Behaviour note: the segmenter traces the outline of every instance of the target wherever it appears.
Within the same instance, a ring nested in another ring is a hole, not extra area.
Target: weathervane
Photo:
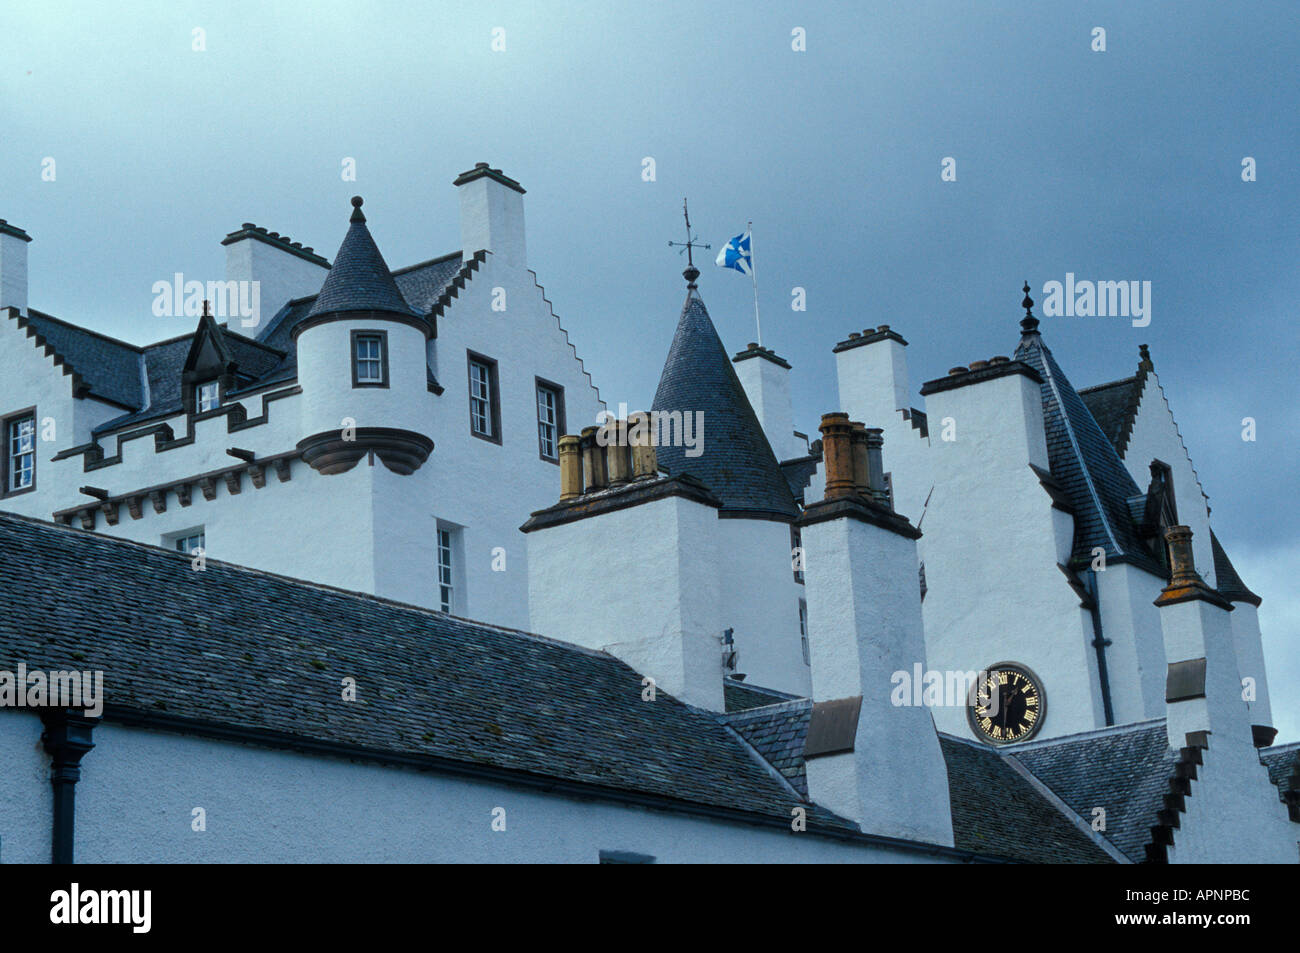
[[[697,247],[710,250],[711,245],[697,241],[698,235],[692,235],[687,201],[684,197],[683,204],[683,210],[686,228],[687,242],[679,243],[672,241],[667,242],[670,247],[684,248],[688,255],[688,266],[683,273],[687,279],[689,287],[694,287],[695,279],[699,276],[699,272],[693,263],[693,249]]]

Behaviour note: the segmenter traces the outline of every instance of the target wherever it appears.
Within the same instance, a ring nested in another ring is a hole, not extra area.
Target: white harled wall
[[[254,337],[290,300],[317,294],[328,273],[328,269],[253,238],[245,238],[226,245],[225,277],[227,281],[245,281],[258,283],[259,314],[249,318],[231,319],[232,328]],[[253,326],[245,325],[244,320],[256,322]]]
[[[1021,374],[1012,374],[929,395],[927,402],[932,421],[952,416],[955,440],[932,440],[931,449],[935,487],[922,529],[929,542],[924,549],[928,590],[923,606],[929,667],[941,671],[978,671],[1001,661],[1026,665],[1042,680],[1048,708],[1038,738],[1087,731],[1105,724],[1089,615],[1057,566],[1069,556],[1073,535],[1073,519],[1055,508],[1029,464],[1048,468],[1039,383]],[[962,737],[972,737],[963,705],[935,709],[937,728]]]
[[[75,855],[77,863],[381,863],[597,863],[602,849],[651,855],[659,863],[943,862],[949,858],[848,843],[793,831],[699,818],[605,801],[573,798],[500,784],[125,727],[109,723],[94,729],[95,749],[85,756],[77,789]],[[7,864],[49,862],[51,801],[48,756],[39,750],[40,721],[35,716],[0,712],[0,753],[20,770],[0,772],[0,849]],[[206,831],[191,829],[196,806],[205,809]],[[505,808],[505,831],[492,830],[494,808]]]
[[[924,437],[901,412],[905,409],[910,411],[913,400],[908,375],[905,346],[891,337],[869,344],[848,348],[836,354],[839,407],[853,419],[883,430],[883,451],[884,471],[890,474],[895,510],[917,525],[933,482],[930,449],[940,422],[932,417],[929,422],[930,438]],[[919,547],[923,556],[925,545],[923,541]]]
[[[1171,467],[1179,523],[1193,529],[1192,543],[1197,570],[1209,585],[1215,586],[1208,506],[1205,496],[1157,376],[1154,372],[1148,372],[1147,380],[1142,393],[1132,431],[1123,456],[1124,462],[1140,491],[1145,493],[1151,481],[1150,463],[1157,458]]]

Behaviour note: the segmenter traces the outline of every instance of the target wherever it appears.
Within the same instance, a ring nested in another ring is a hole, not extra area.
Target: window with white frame
[[[203,530],[199,529],[172,538],[172,543],[177,551],[186,555],[194,555],[195,550],[205,549],[205,534]]]
[[[454,606],[454,593],[453,536],[451,530],[439,528],[437,532],[437,561],[439,592],[439,607],[442,612],[452,613]]]
[[[220,406],[220,390],[218,381],[209,381],[197,385],[195,395],[195,408],[198,413],[214,409]]]
[[[471,352],[468,356],[469,398],[471,433],[483,439],[501,443],[499,397],[496,361]]]
[[[538,379],[536,388],[539,443],[539,454],[544,459],[558,462],[558,440],[565,426],[564,419],[563,389],[558,386]]]
[[[9,418],[5,423],[5,491],[16,492],[33,488],[35,479],[35,411]]]
[[[805,600],[799,599],[799,620],[801,640],[801,644],[803,659],[806,665],[810,665],[810,648],[808,636],[807,613],[807,605]]]
[[[353,331],[352,335],[353,357],[353,387],[371,386],[376,387],[388,387],[388,365],[386,349],[386,334],[381,331]]]

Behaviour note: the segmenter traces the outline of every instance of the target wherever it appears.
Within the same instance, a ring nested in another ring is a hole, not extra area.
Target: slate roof
[[[1300,804],[1300,741],[1264,749],[1260,752],[1262,761],[1269,773],[1270,781],[1278,787],[1280,799],[1287,804]]]
[[[81,378],[89,387],[89,393],[127,408],[138,409],[142,402],[139,367],[140,348],[71,324],[39,311],[30,308],[25,321]]]
[[[195,572],[184,554],[8,514],[0,514],[0,553],[14,554],[0,580],[0,659],[23,660],[31,670],[103,670],[107,717],[128,720],[151,715],[279,736],[349,746],[442,764],[478,766],[771,818],[787,824],[796,804],[808,808],[809,829],[856,830],[848,821],[798,799],[712,714],[686,705],[661,692],[653,704],[641,700],[641,676],[612,656],[518,631],[502,629],[384,600],[217,562]],[[340,701],[340,679],[357,678],[357,702]]]
[[[781,469],[786,478],[790,490],[795,499],[801,503],[805,502],[805,491],[808,487],[812,476],[816,471],[821,462],[821,453],[781,461]]]
[[[1005,856],[1032,863],[1113,863],[1112,858],[1004,760],[1002,751],[940,733],[939,738],[948,773],[955,846],[963,850]],[[802,699],[722,716],[725,721],[781,773],[801,794],[807,791],[806,771],[802,753],[812,706],[811,700]]]
[[[728,713],[723,720],[752,746],[806,799],[808,794],[803,752],[810,718],[811,702],[807,699],[799,699],[740,712]]]
[[[417,314],[402,296],[366,225],[359,198],[353,198],[354,209],[347,232],[319,293],[309,312],[309,316],[335,312],[372,310],[411,315]]]
[[[93,428],[96,435],[182,412],[181,374],[193,340],[193,333],[138,347],[90,331],[37,311],[30,311],[25,321],[88,385],[90,394],[129,408],[127,412]],[[226,325],[221,325],[224,343],[238,363],[239,376],[251,378],[230,394],[294,380],[297,372],[293,328],[313,311],[319,296],[308,296],[287,303],[259,332],[256,338],[248,337]],[[390,278],[404,301],[404,313],[428,314],[461,273],[465,263],[460,251],[392,272]],[[147,392],[141,385],[141,357],[148,385]]]
[[[743,682],[727,677],[724,681],[724,704],[727,712],[742,711],[797,699],[799,696]]]
[[[1002,751],[940,733],[939,738],[948,771],[955,843],[959,848],[974,851],[1007,853],[1031,863],[1113,863],[1114,859],[1038,791],[1005,760]]]
[[[174,415],[182,411],[182,372],[195,335],[190,334],[153,344],[141,349],[148,382],[148,404],[135,411],[109,420],[94,428],[93,433],[97,435],[156,418]],[[236,363],[239,376],[251,379],[239,389],[269,382],[269,375],[284,362],[285,352],[260,343],[220,324],[218,328],[225,346]],[[136,380],[139,376],[139,363],[137,358]]]
[[[1109,561],[1129,562],[1163,578],[1164,572],[1138,535],[1127,501],[1143,493],[1127,470],[1116,449],[1065,376],[1037,330],[1024,333],[1014,356],[1039,373],[1050,471],[1068,497],[1073,508],[1075,531],[1072,562],[1087,565],[1095,547],[1103,548]]]
[[[1016,758],[1082,818],[1091,821],[1094,806],[1106,809],[1106,838],[1135,863],[1146,862],[1145,845],[1152,840],[1151,828],[1156,825],[1178,756],[1168,743],[1165,721],[1161,719],[1040,742],[1032,742],[1008,750],[1009,755]]]
[[[1262,603],[1262,599],[1247,587],[1241,579],[1212,529],[1211,540],[1216,589],[1231,602],[1247,602],[1257,607]]]
[[[1078,392],[1080,397],[1105,435],[1116,448],[1122,457],[1135,419],[1145,380],[1144,375],[1140,375],[1082,389]]]
[[[723,511],[753,513],[789,520],[796,518],[799,511],[785,476],[765,436],[698,292],[693,287],[688,293],[652,405],[654,411],[703,412],[703,453],[696,457],[688,457],[684,446],[658,446],[658,462],[672,474],[689,473],[704,482],[723,502]]]

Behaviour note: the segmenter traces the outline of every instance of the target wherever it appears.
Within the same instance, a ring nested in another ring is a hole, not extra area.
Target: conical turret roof
[[[381,311],[405,315],[417,315],[404,299],[366,225],[366,219],[361,210],[362,200],[359,196],[352,199],[353,210],[348,231],[335,258],[334,263],[308,316],[349,311]]]
[[[723,511],[751,513],[762,518],[795,519],[799,512],[786,480],[705,307],[692,281],[651,408],[656,411],[703,412],[702,454],[689,457],[685,446],[659,446],[658,459],[672,474],[689,473],[701,480],[724,502]]]

